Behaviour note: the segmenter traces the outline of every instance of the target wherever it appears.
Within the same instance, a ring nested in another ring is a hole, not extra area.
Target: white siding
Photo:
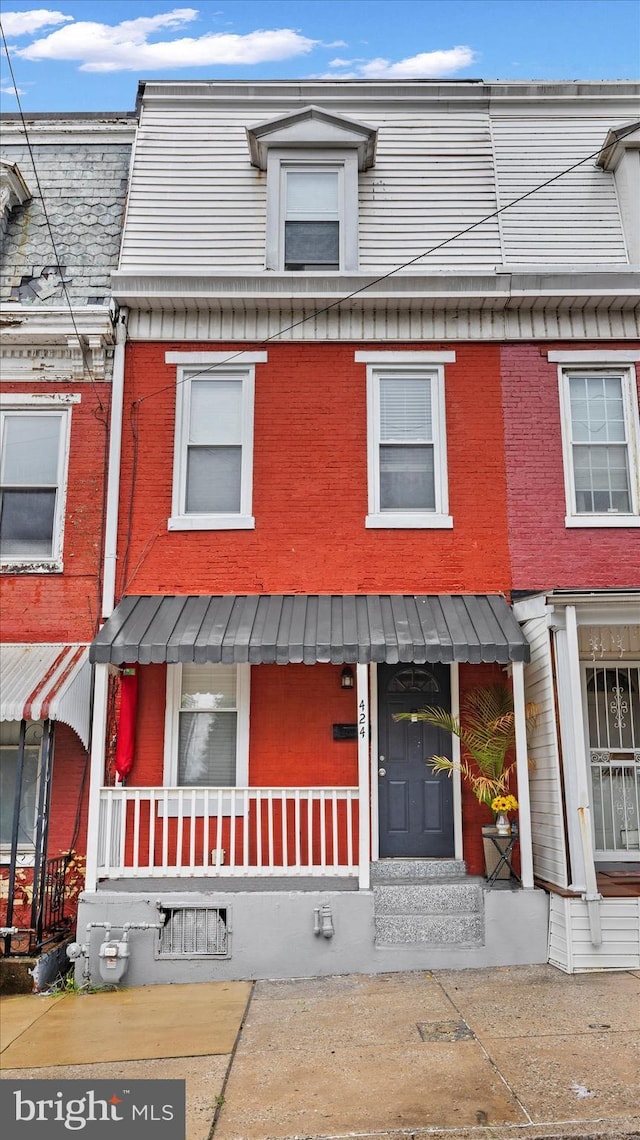
[[[612,174],[597,167],[593,158],[573,171],[504,213],[501,220],[505,260],[508,265],[625,264],[627,259],[614,178]],[[501,206],[505,205],[598,150],[602,146],[610,124],[609,119],[559,118],[495,118],[492,123]]]
[[[375,167],[359,176],[360,270],[383,273],[406,262],[476,222],[601,146],[611,122],[608,118],[499,117],[481,109],[405,108],[380,101],[363,113],[345,104],[331,109],[363,120],[379,129]],[[123,271],[210,274],[235,271],[260,272],[265,266],[266,175],[250,165],[245,128],[292,109],[244,99],[241,105],[227,107],[206,100],[191,104],[170,101],[143,107],[135,151],[121,261]],[[627,263],[613,175],[590,163],[500,217],[495,217],[416,263],[413,270],[426,273],[434,269],[493,271],[497,265]]]
[[[216,107],[194,110],[143,109],[136,145],[121,262],[122,270],[214,273],[221,270],[261,271],[265,264],[266,175],[250,165],[245,127],[285,111],[261,108],[219,111]],[[392,112],[379,119],[378,155],[375,167],[359,177],[360,269],[384,272],[416,256],[496,209],[495,185],[488,117],[482,114],[435,114],[418,116]],[[425,269],[437,266],[491,268],[502,259],[496,218],[426,260]]]
[[[543,880],[565,888],[568,884],[559,754],[555,713],[552,666],[549,632],[545,617],[537,617],[523,624],[523,629],[530,643],[531,661],[525,668],[525,692],[527,701],[535,702],[538,709],[536,726],[530,737],[529,756],[534,766],[529,772],[530,786],[534,874]]]
[[[640,898],[605,898],[599,903],[602,933],[602,944],[596,947],[592,945],[589,928],[587,905],[583,899],[569,898],[552,895],[550,899],[549,962],[568,973],[607,969],[640,969]]]

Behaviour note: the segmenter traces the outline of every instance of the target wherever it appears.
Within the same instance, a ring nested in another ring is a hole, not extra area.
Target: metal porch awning
[[[5,644],[0,645],[0,720],[9,721],[31,720],[59,720],[72,727],[87,748],[90,732],[91,682],[91,667],[89,661],[89,646],[82,644]]]
[[[497,595],[294,595],[154,596],[125,596],[91,646],[91,660],[97,663],[243,663],[258,664],[319,663],[484,662],[528,661],[529,645],[504,597]]]

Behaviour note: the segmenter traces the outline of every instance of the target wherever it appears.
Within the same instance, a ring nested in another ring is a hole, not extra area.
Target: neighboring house
[[[85,848],[92,679],[87,650],[99,623],[108,437],[115,336],[110,304],[110,274],[118,258],[134,122],[126,116],[37,115],[24,124],[15,116],[3,115],[0,175],[2,286],[0,529],[0,572],[2,576],[2,644],[0,648],[0,737],[2,908],[0,916],[5,954],[37,954],[75,923],[74,894],[81,884]]]
[[[546,961],[549,896],[533,878],[551,879],[540,859],[547,705],[533,747],[543,754],[530,811],[525,711],[529,642],[511,610],[511,589],[548,589],[549,535],[581,537],[549,512],[562,492],[561,407],[537,381],[557,368],[548,353],[584,352],[604,342],[620,352],[636,332],[637,274],[630,265],[631,169],[626,190],[594,158],[608,135],[630,121],[639,91],[633,83],[307,82],[146,82],[140,88],[138,129],[115,298],[129,312],[123,402],[121,462],[112,451],[111,500],[119,492],[119,514],[110,514],[105,548],[117,554],[117,581],[105,592],[104,625],[91,650],[96,667],[86,886],[78,917],[85,977],[117,977],[128,962],[128,983]],[[419,720],[396,721],[393,714],[439,703],[455,713],[466,690],[508,675],[515,695],[520,888],[485,889],[480,825],[490,820],[460,781],[434,776],[424,757],[456,746]],[[603,584],[634,585],[628,528],[615,531],[624,554],[607,541]],[[105,762],[115,689],[121,694],[117,780]],[[578,168],[500,215],[498,209],[585,159]],[[616,486],[618,511],[632,517],[638,503]],[[575,571],[580,549],[571,549],[571,586],[591,584]],[[541,574],[529,572],[522,543],[529,542]],[[548,796],[559,819],[562,792],[557,779]],[[631,371],[627,364],[618,389],[630,401]],[[106,936],[87,925],[109,924]]]

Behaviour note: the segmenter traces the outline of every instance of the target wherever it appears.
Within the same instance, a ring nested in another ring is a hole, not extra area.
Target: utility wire
[[[83,369],[89,377],[93,387],[100,411],[104,413],[105,409],[99,394],[93,372],[87,361],[86,352],[76,321],[75,316],[63,272],[44,195],[42,188],[26,121],[18,92],[16,79],[3,27],[0,20],[0,32],[14,89],[22,126],[32,166],[53,251],[55,265],[59,275],[63,292],[69,311],[72,325],[78,341],[82,357]]]
[[[422,251],[410,259],[357,288],[348,294],[314,310],[310,313],[270,335],[252,343],[256,347],[265,345],[296,328],[346,302],[386,280],[493,219],[564,177],[611,148],[612,143],[603,146],[530,190],[426,250]],[[197,377],[223,368],[247,352],[246,347],[230,355],[224,360],[195,371],[191,371],[181,380],[164,386],[132,402],[138,405],[162,393]],[[635,122],[617,136],[621,139],[637,128]]]

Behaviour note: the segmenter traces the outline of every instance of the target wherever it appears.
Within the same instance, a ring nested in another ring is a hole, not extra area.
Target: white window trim
[[[284,189],[284,171],[289,167],[302,170],[305,166],[315,169],[325,167],[339,172],[340,265],[338,270],[321,270],[329,274],[358,270],[358,157],[356,151],[324,148],[301,150],[290,148],[269,149],[267,164],[266,258],[265,269],[284,272],[284,230],[285,212]],[[300,271],[292,270],[287,272],[300,276]]]
[[[29,557],[0,557],[0,569],[25,573],[53,573],[62,572],[64,568],[63,557],[71,431],[72,405],[81,402],[80,394],[29,394],[3,393],[0,397],[0,419],[4,419],[4,413],[33,415],[50,413],[59,415],[61,419],[61,433],[58,460],[56,510],[54,521],[52,543],[52,553],[49,558]],[[0,440],[2,437],[2,423],[0,423]]]
[[[255,371],[255,364],[267,362],[267,352],[190,352],[166,352],[165,363],[177,365],[176,410],[175,422],[172,514],[168,521],[168,531],[186,530],[195,531],[207,530],[254,529],[255,520],[252,514]],[[226,375],[232,373],[242,380],[242,426],[241,502],[239,513],[186,513],[184,506],[186,490],[187,443],[191,387],[190,380],[210,371],[212,377],[218,367]]]
[[[453,519],[449,512],[446,422],[444,380],[444,363],[455,361],[455,352],[406,352],[402,351],[380,352],[356,351],[355,356],[356,363],[367,363],[367,430],[368,452],[368,513],[364,521],[366,529],[453,529]],[[379,378],[382,373],[392,373],[395,366],[405,374],[409,371],[431,376],[434,401],[434,455],[435,511],[380,511],[379,435]]]
[[[178,788],[178,754],[179,720],[182,680],[182,664],[168,664],[167,669],[164,744],[163,787]],[[251,668],[250,664],[236,664],[236,701],[237,723],[236,748],[236,775],[235,788],[248,788],[249,768],[250,710],[250,690]],[[235,796],[235,815],[244,812],[244,796]],[[223,815],[231,815],[231,797],[222,796]],[[169,815],[177,815],[177,802],[173,805],[170,800],[168,809]],[[204,815],[204,805],[196,804],[196,816]],[[217,804],[211,803],[210,814],[217,815]]]
[[[594,353],[550,353],[548,358],[557,357],[567,358],[558,363],[558,379],[566,509],[565,528],[605,528],[640,527],[640,424],[635,369],[633,363],[627,359],[620,362],[620,356],[627,357],[632,353]],[[575,486],[570,425],[569,378],[572,373],[583,373],[589,370],[599,376],[609,372],[613,375],[621,377],[625,420],[628,436],[627,440],[630,484],[631,508],[630,513],[600,514],[578,513],[576,509]]]

